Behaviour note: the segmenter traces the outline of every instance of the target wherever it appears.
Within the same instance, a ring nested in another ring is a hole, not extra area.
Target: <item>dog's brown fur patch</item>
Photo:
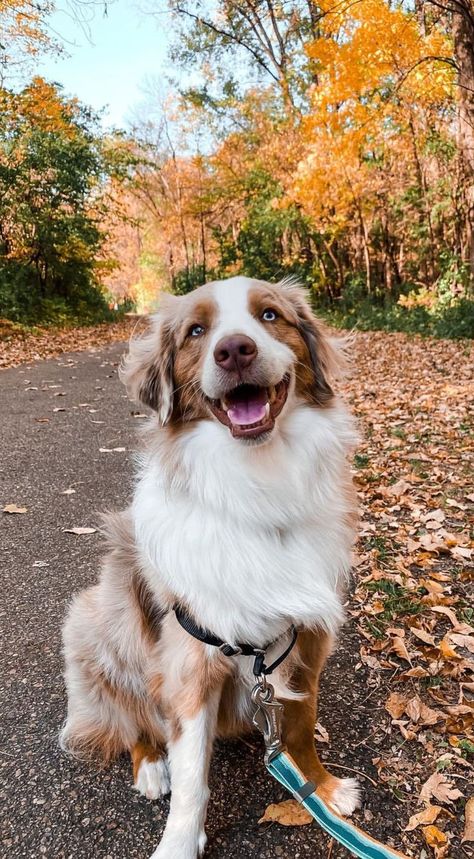
[[[256,319],[261,319],[264,310],[269,308],[276,311],[277,319],[273,322],[262,322],[270,334],[288,346],[296,356],[297,362],[295,369],[295,389],[297,394],[307,401],[319,406],[328,406],[334,397],[330,379],[330,364],[329,347],[325,338],[322,327],[313,316],[309,308],[302,290],[295,287],[287,287],[291,294],[286,295],[284,290],[276,287],[255,285],[249,292],[249,309]]]
[[[152,762],[158,761],[160,759],[166,754],[164,745],[154,745],[149,742],[144,740],[139,740],[133,747],[130,752],[132,763],[134,784],[136,782],[141,763],[145,760]]]

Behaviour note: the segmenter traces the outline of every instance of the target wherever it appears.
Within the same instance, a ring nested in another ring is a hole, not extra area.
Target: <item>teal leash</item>
[[[270,774],[300,802],[320,826],[354,855],[363,859],[408,859],[404,855],[372,838],[349,821],[336,813],[317,795],[315,785],[307,780],[290,755],[286,751],[281,740],[281,726],[284,706],[274,698],[274,689],[267,681],[265,675],[261,675],[252,692],[252,699],[257,708],[252,722],[263,733],[265,744],[265,764]]]

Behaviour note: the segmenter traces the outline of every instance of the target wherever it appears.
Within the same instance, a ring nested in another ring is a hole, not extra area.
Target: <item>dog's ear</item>
[[[174,297],[166,296],[161,305],[158,313],[152,317],[149,329],[143,336],[131,339],[128,352],[121,365],[119,375],[125,385],[130,398],[147,406],[157,412],[162,426],[168,422],[173,412],[174,390],[174,371],[175,343],[173,331],[171,307],[174,303]]]
[[[315,404],[322,406],[326,405],[334,398],[333,381],[339,374],[341,361],[330,337],[324,326],[315,318],[309,304],[306,290],[291,279],[280,283],[286,297],[290,299],[297,316],[296,327],[307,348],[311,373],[311,379],[308,388],[308,393]]]

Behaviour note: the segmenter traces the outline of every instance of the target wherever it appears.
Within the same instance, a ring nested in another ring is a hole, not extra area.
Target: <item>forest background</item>
[[[142,12],[170,30],[170,79],[148,90],[147,108],[128,130],[106,130],[98,114],[34,72],[40,54],[65,50],[50,23],[58,4],[48,1],[0,0],[0,312],[6,332],[18,326],[66,326],[111,321],[128,310],[152,311],[161,290],[184,293],[205,281],[241,273],[274,281],[291,275],[306,284],[317,311],[335,325],[414,331],[444,337],[474,337],[474,3],[470,0],[337,0],[282,2],[275,0],[147,0]],[[102,0],[68,0],[68,10],[80,20],[86,7],[108,11]]]

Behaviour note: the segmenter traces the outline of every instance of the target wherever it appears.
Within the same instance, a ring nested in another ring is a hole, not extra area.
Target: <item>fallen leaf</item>
[[[472,653],[474,653],[474,636],[458,634],[454,633],[449,633],[449,639],[456,645],[460,647],[468,649]]]
[[[392,485],[387,488],[387,493],[398,498],[405,494],[406,492],[412,488],[410,483],[403,479],[401,479]]]
[[[432,796],[442,802],[447,803],[451,803],[464,796],[448,779],[445,773],[435,772],[430,777],[423,785],[419,795],[421,801],[429,804]]]
[[[473,553],[473,549],[457,546],[456,546],[452,548],[451,547],[450,551],[453,558],[459,561],[470,560]]]
[[[412,668],[400,675],[399,679],[414,678],[418,678],[425,677],[429,676],[429,672],[425,669],[420,666],[417,666]]]
[[[474,842],[474,797],[472,797],[466,802],[465,811],[465,823],[463,835],[461,843],[470,842]]]
[[[317,722],[314,735],[317,742],[329,743],[329,735],[327,731],[321,723]]]
[[[450,645],[446,638],[443,638],[438,647],[444,661],[458,660],[462,658],[456,652]]]
[[[447,843],[447,836],[440,830],[436,826],[432,825],[424,828],[423,833],[427,844],[431,847],[437,847],[442,846]]]
[[[271,804],[267,807],[263,816],[259,819],[258,823],[276,822],[284,826],[302,826],[310,824],[313,819],[307,810],[299,803],[295,800],[289,799],[277,804]]]
[[[422,629],[419,629],[415,627],[410,627],[411,631],[413,635],[414,635],[418,638],[425,643],[430,645],[435,646],[435,640],[433,636]]]
[[[391,649],[402,659],[406,661],[410,664],[412,664],[412,661],[405,644],[403,640],[400,636],[395,636],[391,643]]]
[[[406,713],[414,724],[431,725],[443,720],[443,714],[430,708],[422,702],[419,696],[415,695],[407,704],[405,708]]]
[[[95,533],[97,529],[89,527],[75,527],[70,529],[62,529],[66,533],[71,533],[77,535],[83,535]]]
[[[408,695],[403,695],[394,691],[389,696],[389,697],[385,703],[385,708],[394,719],[400,719],[404,712],[409,699]]]
[[[431,824],[435,822],[441,810],[441,806],[433,805],[428,805],[424,810],[411,816],[408,823],[404,831],[411,831],[422,825]]]
[[[4,505],[3,512],[10,514],[24,514],[28,512],[28,509],[25,507],[20,507],[13,503]]]
[[[452,624],[455,628],[458,624],[458,620],[454,611],[446,606],[435,605],[430,607],[430,610],[436,613],[442,614],[448,617]]]
[[[69,488],[65,490],[60,494],[68,495],[71,495],[76,493],[76,490],[72,488]]]

